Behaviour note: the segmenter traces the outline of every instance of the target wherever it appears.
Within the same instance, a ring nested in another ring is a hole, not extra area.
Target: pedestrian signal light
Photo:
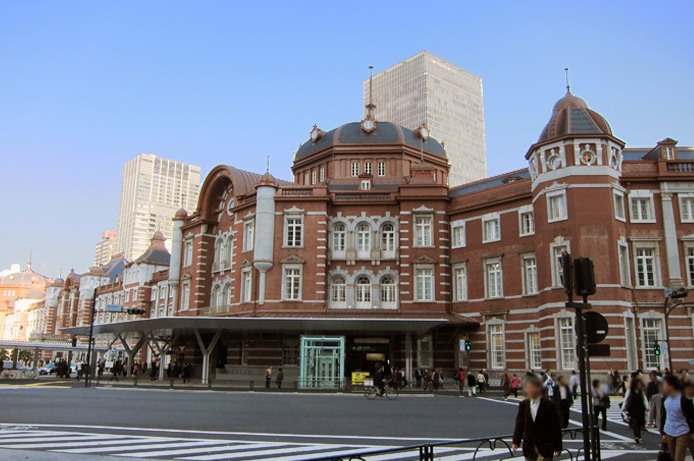
[[[654,352],[656,356],[660,356],[661,354],[661,349],[660,345],[657,344],[653,346],[654,348]]]
[[[472,345],[470,340],[466,340],[465,343],[465,349],[466,351],[470,351],[471,349],[471,345]]]

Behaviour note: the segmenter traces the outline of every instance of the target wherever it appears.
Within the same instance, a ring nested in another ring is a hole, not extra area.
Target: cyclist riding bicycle
[[[374,386],[379,390],[379,395],[383,396],[385,389],[386,376],[385,375],[385,370],[382,365],[375,373],[374,380]]]

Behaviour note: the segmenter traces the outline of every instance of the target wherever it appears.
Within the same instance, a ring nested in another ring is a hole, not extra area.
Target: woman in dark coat
[[[630,427],[632,428],[634,435],[634,439],[636,443],[642,443],[641,432],[642,428],[645,427],[645,417],[648,407],[647,399],[645,394],[643,381],[637,378],[631,379],[631,385],[626,398],[623,410],[630,416]]]

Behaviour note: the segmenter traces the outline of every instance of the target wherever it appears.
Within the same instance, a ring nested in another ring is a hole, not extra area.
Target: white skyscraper
[[[131,260],[140,256],[148,247],[152,236],[157,230],[161,230],[169,243],[173,232],[173,217],[178,209],[183,208],[190,212],[196,209],[200,183],[200,167],[143,153],[126,163],[123,170],[122,187],[118,221],[116,251],[124,251],[126,258]]]
[[[454,64],[427,51],[423,51],[373,76],[373,101],[376,106],[375,115],[378,120],[394,122],[413,130],[426,122],[434,138],[444,143],[451,167],[448,183],[452,186],[481,179],[486,177],[486,159],[482,79]],[[369,102],[369,79],[363,83],[364,105]]]

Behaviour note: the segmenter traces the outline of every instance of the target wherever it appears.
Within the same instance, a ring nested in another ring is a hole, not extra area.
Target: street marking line
[[[339,445],[326,446],[312,445],[312,446],[284,448],[280,448],[267,450],[253,451],[246,451],[239,453],[224,453],[212,455],[207,455],[188,457],[178,458],[176,459],[189,460],[224,460],[251,457],[264,456],[289,453],[314,452],[326,449],[339,448]]]
[[[51,446],[44,447],[49,451],[50,451],[75,447],[101,447],[142,443],[141,439],[114,439],[113,440],[83,441],[58,442],[50,444],[45,444]],[[152,439],[151,442],[156,443],[160,442],[163,443],[169,441],[166,439]]]
[[[177,449],[162,451],[149,451],[138,453],[122,454],[124,455],[115,454],[115,456],[123,456],[139,458],[141,457],[145,458],[155,456],[173,456],[199,453],[202,451],[209,453],[223,451],[241,450],[249,447],[249,445],[253,445],[259,449],[277,445],[271,444],[252,444],[241,443],[234,441],[223,441],[227,446],[212,446],[201,449],[196,448],[194,449]]]
[[[46,438],[42,436],[42,438],[34,440],[38,443],[26,443],[28,439],[24,439],[15,441],[4,441],[0,444],[0,448],[24,449],[47,448],[54,447],[61,444],[57,441],[51,442],[46,442]],[[113,436],[86,436],[78,439],[78,441],[104,440],[102,441],[112,440]]]
[[[41,436],[45,437],[47,436],[72,435],[72,433],[66,432],[38,431],[40,432],[32,431],[23,431],[16,433],[9,434],[5,434],[5,431],[0,431],[0,444],[3,439],[9,439],[17,437],[37,437]]]
[[[158,444],[154,443],[142,444],[143,440],[136,440],[139,445],[121,446],[109,447],[74,449],[64,450],[66,449],[55,449],[50,451],[78,454],[83,453],[93,453],[118,452],[144,450],[157,450],[158,448],[195,447],[203,448],[209,445],[213,445],[213,443],[202,441],[195,441],[191,442],[179,441],[174,442],[168,441]],[[122,455],[126,457],[131,455]]]
[[[341,450],[317,453],[291,456],[273,457],[271,461],[307,461],[329,457],[342,457],[362,453],[365,451],[376,450],[380,448],[385,448],[382,446],[365,446],[357,449]]]

